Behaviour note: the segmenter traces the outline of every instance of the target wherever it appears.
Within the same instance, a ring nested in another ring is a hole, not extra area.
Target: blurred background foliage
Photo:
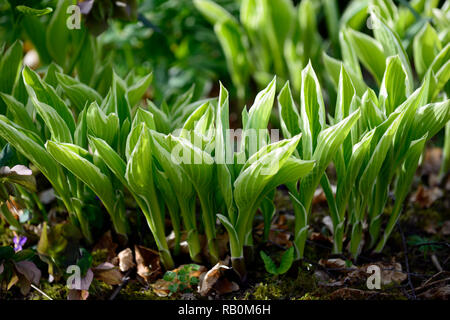
[[[0,0],[0,43],[8,48],[17,38],[23,40],[25,54],[31,52],[24,60],[33,67],[44,71],[51,62],[55,62],[62,67],[66,73],[74,73],[85,83],[95,87],[95,81],[105,73],[113,70],[123,78],[131,72],[136,76],[146,76],[150,71],[154,74],[150,98],[157,103],[175,101],[176,97],[185,92],[195,84],[194,99],[209,94],[219,79],[227,84],[229,78],[221,48],[215,35],[209,24],[195,8],[191,0],[124,0],[120,1],[104,0],[90,0],[78,1],[82,16],[81,30],[68,30],[65,23],[70,14],[65,13],[68,4],[77,4],[77,1],[31,0]],[[240,6],[237,0],[218,0],[219,4],[235,14]]]

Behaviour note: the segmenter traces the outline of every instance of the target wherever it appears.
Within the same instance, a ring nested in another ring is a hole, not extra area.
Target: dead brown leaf
[[[160,263],[159,252],[146,248],[142,246],[135,245],[135,256],[137,268],[137,272],[139,276],[143,278],[147,282],[153,281],[162,274],[162,269]]]
[[[338,271],[349,272],[350,268],[351,269],[356,267],[352,264],[350,265],[346,265],[346,261],[342,260],[344,259],[337,258],[335,259],[321,259],[319,260],[319,264],[329,269],[337,269]]]
[[[419,185],[419,186],[416,192],[411,196],[410,200],[417,205],[422,208],[428,208],[437,200],[443,196],[443,192],[439,187],[435,187],[429,188]]]
[[[212,269],[202,275],[200,279],[200,284],[198,290],[201,296],[206,296],[214,289],[219,295],[229,293],[234,291],[239,290],[239,286],[235,283],[230,281],[224,277],[223,271],[231,268],[222,262],[218,262]]]
[[[125,272],[135,267],[132,250],[129,248],[127,248],[119,253],[118,255],[119,261],[119,267],[120,271]]]
[[[109,262],[105,262],[92,269],[94,273],[94,277],[98,280],[105,282],[106,284],[113,285],[118,285],[122,283],[122,278],[123,278],[122,274],[118,269],[117,267],[110,263]]]

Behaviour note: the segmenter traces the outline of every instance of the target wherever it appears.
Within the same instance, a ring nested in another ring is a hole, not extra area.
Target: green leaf
[[[227,20],[231,20],[235,21],[235,18],[226,10],[215,2],[208,0],[194,0],[194,4],[197,9],[203,14],[208,21],[212,24],[220,23]]]
[[[62,168],[59,165],[48,153],[44,148],[42,144],[37,142],[24,133],[24,131],[11,125],[6,117],[0,115],[0,136],[7,141],[19,152],[28,158],[43,174],[50,182],[55,190],[67,203],[68,201],[68,188]]]
[[[24,5],[20,5],[16,7],[16,9],[24,14],[28,15],[37,16],[42,16],[47,14],[53,12],[53,10],[51,7],[47,7],[43,9],[38,9],[32,8]]]
[[[318,139],[317,148],[311,158],[316,161],[316,165],[312,171],[307,176],[303,178],[300,184],[300,201],[305,208],[306,212],[309,212],[314,192],[319,183],[322,176],[332,159],[333,159],[352,128],[360,117],[360,111],[356,110],[346,118],[334,125],[320,132]]]
[[[428,69],[437,55],[442,49],[441,40],[440,42],[439,37],[435,29],[427,22],[417,35],[414,37],[413,46],[413,50],[414,64],[417,71],[420,77],[423,77],[425,73]]]
[[[22,41],[17,40],[4,52],[0,51],[2,53],[2,57],[0,59],[0,73],[2,76],[0,82],[0,92],[11,94],[15,82],[17,81],[21,67],[23,54]]]
[[[407,96],[407,77],[406,73],[403,68],[402,63],[398,56],[397,56],[387,58],[387,65],[386,69],[381,86],[379,96],[381,105],[384,110],[386,115],[390,115],[393,111],[405,101]]]
[[[358,57],[361,62],[370,72],[374,77],[378,84],[381,84],[385,68],[385,56],[382,45],[376,40],[370,37],[363,33],[356,31],[352,29],[348,29],[344,32],[347,32],[351,41]]]
[[[83,110],[84,106],[93,102],[97,102],[99,105],[102,101],[102,96],[93,89],[79,81],[67,75],[61,73],[57,73],[56,77],[60,86],[63,88],[64,92],[71,102],[73,106],[79,111]]]
[[[294,247],[290,247],[283,255],[281,260],[280,265],[277,270],[277,274],[283,274],[287,272],[291,267],[294,259]]]
[[[153,74],[151,73],[144,77],[143,77],[137,81],[131,86],[128,88],[127,92],[128,100],[130,104],[131,107],[135,106],[141,99],[147,90],[153,78]]]
[[[272,274],[277,275],[278,273],[278,269],[274,262],[273,261],[264,251],[260,251],[260,255],[264,263],[264,264],[266,271]]]
[[[126,168],[126,163],[108,143],[102,139],[91,136],[89,136],[89,142],[92,147],[99,153],[100,157],[105,163],[108,167],[116,176],[120,180],[122,184],[128,188],[128,183],[125,178]]]
[[[46,45],[51,56],[55,62],[63,67],[66,60],[66,50],[69,43],[69,30],[66,25],[67,15],[66,11],[68,6],[72,4],[72,0],[62,0],[58,2],[55,11],[52,15],[46,31]]]
[[[121,217],[122,212],[116,209],[116,204],[117,198],[110,179],[96,166],[91,161],[86,158],[89,152],[73,144],[61,143],[51,141],[47,141],[46,148],[53,158],[75,175],[79,179],[85,183],[99,198],[102,201],[111,217],[117,232],[122,234],[126,234],[126,228],[123,226],[124,222],[121,224],[123,217]]]
[[[89,107],[86,115],[87,127],[90,133],[94,136],[105,140],[110,146],[116,141],[117,135],[119,131],[119,119],[115,113],[110,113],[107,117],[105,114],[100,108],[96,102],[93,102]]]
[[[55,89],[41,80],[38,74],[37,74],[28,67],[25,67],[22,73],[24,82],[28,93],[31,98],[35,97],[39,101],[55,109],[59,116],[63,119],[67,126],[70,132],[73,133],[75,129],[75,122],[71,111],[66,105],[63,100],[59,97]]]
[[[232,80],[238,91],[238,97],[242,99],[245,94],[245,86],[247,83],[249,76],[249,63],[246,54],[246,49],[243,42],[243,35],[237,23],[227,20],[217,24],[214,27],[215,32],[223,50],[226,59],[229,72]]]
[[[58,142],[62,142],[73,143],[72,133],[64,120],[60,116],[56,110],[48,105],[44,103],[39,101],[36,97],[31,97],[31,100],[38,113],[44,121],[51,134],[52,139]]]
[[[397,33],[390,28],[384,18],[380,16],[380,14],[373,5],[371,8],[371,18],[374,25],[374,35],[376,39],[380,42],[383,48],[386,57],[398,55],[402,65],[406,72],[406,78],[407,86],[406,84],[407,96],[413,91],[414,82],[413,84],[413,76],[411,68],[407,54],[401,42]]]
[[[349,115],[350,111],[350,106],[352,102],[353,98],[355,94],[355,90],[351,80],[344,66],[342,64],[340,72],[338,89],[336,106],[335,111],[335,116],[334,121],[338,122]]]
[[[320,133],[325,126],[325,109],[319,82],[310,62],[307,67],[302,71],[301,100],[300,116],[301,120],[301,130],[303,135],[302,142],[303,159],[311,159],[317,145],[317,140]]]
[[[414,121],[411,127],[412,129],[413,139],[418,139],[426,134],[430,138],[436,135],[446,124],[450,119],[450,99],[445,100],[446,101],[426,105],[419,108],[415,114]]]
[[[421,138],[412,142],[409,149],[408,149],[406,157],[399,174],[395,189],[395,199],[394,206],[384,233],[382,238],[375,249],[378,253],[381,251],[386,243],[388,238],[395,226],[401,212],[403,205],[403,203],[411,187],[412,183],[418,164],[420,158],[423,152],[427,136]]]
[[[2,98],[6,105],[8,109],[9,114],[11,115],[11,119],[18,125],[26,129],[34,132],[37,134],[39,133],[24,105],[18,101],[12,96],[8,95],[9,94],[0,93],[0,97]]]

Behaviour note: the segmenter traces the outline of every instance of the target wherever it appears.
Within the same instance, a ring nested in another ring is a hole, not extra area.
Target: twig
[[[49,300],[54,300],[44,292],[38,288],[38,287],[33,284],[31,284],[31,287],[41,294],[42,295]]]
[[[397,222],[397,226],[401,235],[404,250],[405,260],[405,264],[407,273],[408,283],[411,288],[411,291],[413,300],[415,300],[417,299],[414,287],[411,280],[409,263],[408,258],[408,251],[406,239],[402,229],[399,222]]]
[[[122,279],[122,283],[115,289],[113,293],[110,297],[109,300],[114,300],[122,288],[126,286],[130,279],[130,276],[129,276],[132,271],[132,269],[130,269],[124,276]]]
[[[432,254],[431,256],[431,260],[436,268],[439,272],[442,272],[443,270],[442,266],[441,266],[437,257],[435,254]]]

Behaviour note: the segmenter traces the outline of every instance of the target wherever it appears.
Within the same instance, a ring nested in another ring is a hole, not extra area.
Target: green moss
[[[95,267],[103,263],[107,260],[108,254],[108,249],[99,249],[101,250],[96,250],[91,253],[92,257],[92,266]]]
[[[116,300],[172,300],[175,298],[165,297],[160,297],[154,293],[154,291],[150,288],[145,288],[137,281],[132,281],[126,285],[124,288],[122,288],[116,298]]]
[[[315,296],[310,293],[307,293],[299,299],[297,300],[321,300],[321,298],[317,296]]]
[[[89,296],[91,299],[98,300],[104,300],[108,299],[111,295],[113,291],[114,287],[105,283],[105,282],[94,279],[91,284],[90,288],[89,289]]]
[[[40,290],[42,291],[54,300],[66,300],[67,298],[68,290],[67,286],[59,283],[49,283],[46,281],[41,281],[40,285],[39,286]],[[29,297],[30,300],[48,300],[48,299],[34,289],[31,289]]]
[[[289,299],[302,298],[306,296],[312,298],[311,294],[317,290],[317,286],[311,273],[300,268],[298,275],[295,279],[288,275],[278,276],[267,276],[264,281],[259,283],[245,293],[243,299],[248,300],[266,300]]]

